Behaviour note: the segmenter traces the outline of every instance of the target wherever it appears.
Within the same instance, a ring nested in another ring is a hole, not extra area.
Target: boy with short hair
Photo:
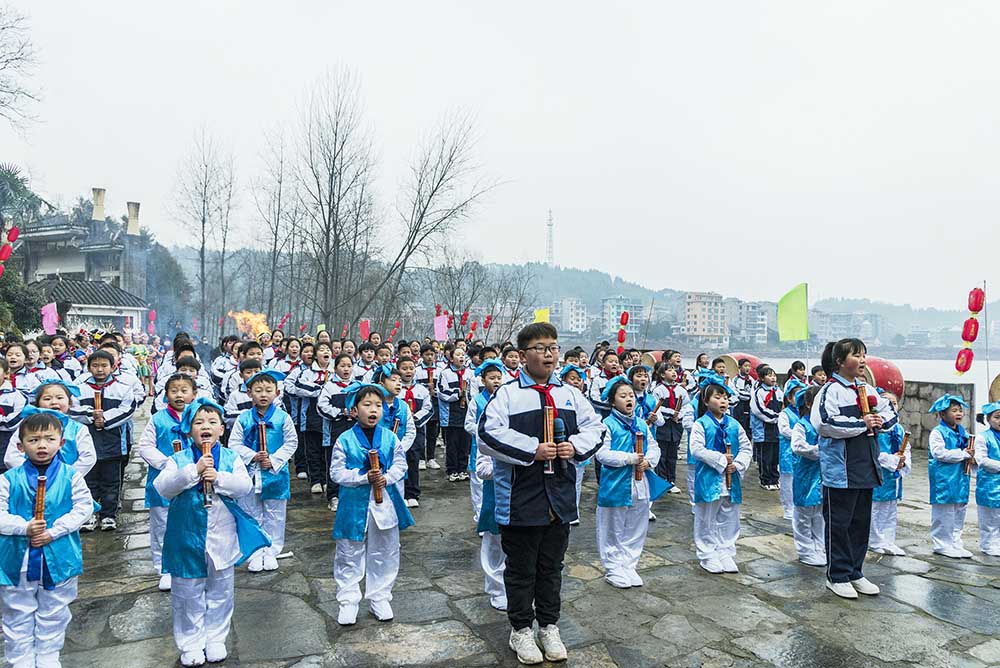
[[[190,355],[186,355],[177,360],[176,367],[178,373],[191,377],[195,383],[195,396],[202,396],[208,398],[215,398],[209,382],[205,381],[203,376],[199,375],[199,372],[202,367],[199,361],[196,357]],[[151,413],[154,414],[165,409],[168,404],[166,387],[164,386],[163,390],[155,397]]]
[[[221,397],[224,402],[228,400],[229,395],[242,384],[242,380],[239,370],[239,364],[246,360],[251,359],[258,361],[263,366],[264,362],[263,355],[263,349],[261,345],[255,341],[246,341],[241,344],[238,350],[237,359],[237,365],[226,374],[222,384]]]
[[[585,461],[598,450],[605,430],[598,415],[579,392],[562,383],[553,373],[559,353],[556,328],[548,323],[534,323],[521,329],[516,340],[524,368],[517,381],[502,385],[486,407],[479,423],[479,450],[494,459],[493,479],[496,490],[495,518],[501,532],[501,544],[506,557],[504,577],[508,616],[512,628],[509,644],[522,663],[540,663],[543,659],[531,626],[537,618],[544,657],[551,661],[565,660],[567,655],[559,633],[561,573],[571,522],[578,517],[575,496],[576,468],[566,460]],[[561,442],[545,442],[545,407],[551,408],[564,427],[553,431],[553,441],[563,434]]]
[[[589,387],[589,393],[588,397],[593,407],[602,420],[611,414],[611,406],[601,399],[603,391],[609,380],[615,377],[620,371],[619,358],[616,352],[610,350],[605,354],[602,364],[601,373],[594,378]]]
[[[38,413],[24,419],[19,426],[20,449],[26,456],[25,463],[0,477],[0,599],[3,605],[4,656],[12,666],[51,667],[60,665],[59,656],[71,616],[69,606],[77,597],[77,579],[83,569],[79,529],[92,512],[93,501],[82,475],[71,466],[63,463],[57,455],[63,443],[63,424],[54,414]],[[43,519],[35,519],[35,507],[43,489]]]
[[[355,382],[360,382],[367,383],[371,381],[371,376],[376,366],[375,362],[376,350],[374,345],[367,341],[358,346],[358,359],[355,365],[353,377]]]
[[[420,361],[415,370],[414,381],[427,389],[430,399],[432,412],[426,423],[424,455],[418,466],[420,470],[429,469],[435,470],[440,469],[440,465],[436,462],[435,455],[437,442],[440,431],[440,424],[439,411],[436,393],[436,383],[441,367],[436,361],[437,351],[433,344],[425,344],[420,347]]]
[[[440,415],[440,421],[446,449],[446,470],[450,483],[469,479],[468,467],[470,445],[468,435],[463,428],[468,399],[468,381],[471,376],[465,364],[465,350],[457,346],[450,350],[448,366],[441,370],[437,380],[437,392]]]
[[[241,381],[240,385],[231,392],[225,404],[226,435],[223,440],[228,444],[230,434],[236,421],[242,413],[252,407],[253,403],[245,382],[264,369],[261,361],[254,359],[247,359],[239,363],[239,373]]]

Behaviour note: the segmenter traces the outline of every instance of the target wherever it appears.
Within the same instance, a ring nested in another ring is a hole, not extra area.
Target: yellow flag
[[[780,341],[794,341],[809,340],[808,323],[807,284],[802,283],[796,286],[779,300],[777,312],[777,326]]]
[[[550,308],[543,308],[534,310],[534,323],[544,322],[546,323],[550,322]]]
[[[321,332],[326,330],[326,325],[324,324],[319,324],[317,327],[317,334]]]

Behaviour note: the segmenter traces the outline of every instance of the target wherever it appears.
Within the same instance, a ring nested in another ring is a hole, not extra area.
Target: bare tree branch
[[[27,80],[37,63],[35,50],[29,36],[27,19],[6,6],[0,6],[0,115],[16,128],[22,128],[25,123],[34,119],[27,111],[31,104],[39,100],[37,92],[28,85]]]

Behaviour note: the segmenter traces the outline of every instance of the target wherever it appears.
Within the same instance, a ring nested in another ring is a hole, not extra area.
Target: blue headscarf
[[[51,380],[46,380],[32,391],[32,397],[36,399],[41,389],[49,385],[60,385],[66,388],[69,393],[72,397],[79,397],[81,393],[79,386],[67,382],[67,381],[60,379],[55,379]]]
[[[264,377],[270,377],[280,386],[281,382],[286,378],[285,374],[274,369],[267,369],[256,373],[244,382],[244,385],[248,390],[254,382]]]
[[[982,405],[982,412],[984,416],[988,418],[990,414],[1000,409],[1000,401],[996,401]]]
[[[60,421],[64,430],[69,422],[69,416],[58,411],[50,409],[37,407],[33,405],[27,405],[22,409],[21,414],[22,420],[36,414],[48,414],[53,416],[60,420]]]
[[[806,387],[806,384],[796,378],[789,381],[786,385],[785,392],[786,396],[797,390],[800,390]],[[800,391],[795,399],[795,404],[798,408],[803,404],[799,403],[804,401],[804,392]]]
[[[489,359],[482,362],[475,370],[475,376],[480,377],[487,371],[491,369],[495,369],[503,373],[505,367],[499,360],[493,359]]]
[[[937,399],[931,406],[928,412],[931,413],[938,413],[948,410],[952,403],[956,403],[968,409],[968,403],[960,396],[948,394],[946,394]]]
[[[381,384],[354,382],[344,389],[345,401],[345,410],[349,411],[355,407],[356,402],[359,391],[365,388],[375,388],[379,393],[384,401],[388,396],[388,392]]]
[[[384,379],[388,377],[394,373],[398,373],[395,366],[391,362],[380,366],[376,366],[372,376],[373,383],[379,383]]]
[[[722,376],[711,370],[703,370],[698,373],[698,386],[703,389],[709,385],[717,385],[725,389],[728,395],[735,396],[736,392],[727,384]]]
[[[617,386],[623,384],[631,386],[629,379],[624,375],[620,374],[610,379],[609,379],[601,394],[601,400],[606,403],[610,403],[611,398]]]
[[[586,372],[581,368],[576,365],[572,364],[567,364],[560,370],[559,375],[560,379],[564,379],[569,373],[574,371],[577,372],[581,379],[586,379]]]
[[[222,406],[218,404],[211,399],[204,397],[197,397],[189,404],[185,408],[182,414],[180,427],[183,435],[190,435],[194,418],[197,412],[203,408],[217,412],[224,419],[225,412]]]

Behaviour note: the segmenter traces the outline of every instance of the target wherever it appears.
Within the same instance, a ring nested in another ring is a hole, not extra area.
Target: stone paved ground
[[[1000,560],[978,554],[971,560],[955,561],[929,554],[925,457],[916,452],[915,475],[901,509],[900,545],[907,549],[909,557],[870,556],[866,573],[883,588],[883,596],[845,602],[824,591],[822,570],[799,565],[794,558],[789,523],[781,519],[776,495],[750,486],[739,547],[740,575],[710,576],[698,568],[692,549],[692,522],[685,495],[669,496],[658,502],[640,570],[646,586],[621,592],[604,583],[594,543],[595,488],[590,480],[584,487],[582,524],[573,531],[564,575],[562,631],[571,654],[567,665],[591,668],[664,666],[807,667],[956,666],[971,668],[1000,663]],[[345,630],[336,624],[335,584],[332,578],[332,514],[298,481],[294,482],[286,549],[294,552],[278,572],[252,575],[243,568],[236,575],[236,610],[227,666],[243,668],[405,666],[517,666],[506,644],[508,629],[504,615],[490,608],[477,566],[478,540],[472,525],[467,483],[448,484],[441,472],[426,472],[423,503],[414,513],[417,525],[403,533],[401,572],[394,591],[395,622],[376,623],[363,607],[357,625]],[[132,462],[119,533],[84,536],[86,572],[82,578],[64,653],[66,667],[139,668],[177,665],[177,654],[170,633],[169,595],[158,593],[148,554],[148,519],[142,508],[143,466]],[[971,508],[966,531],[967,548],[976,548],[975,512]]]

